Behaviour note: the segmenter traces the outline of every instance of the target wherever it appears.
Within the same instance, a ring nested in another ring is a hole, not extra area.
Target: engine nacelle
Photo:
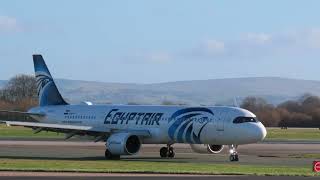
[[[190,144],[192,150],[195,152],[203,154],[217,154],[221,152],[223,150],[224,146],[222,145],[217,145],[201,144]]]
[[[107,149],[109,150],[111,154],[116,155],[132,155],[137,153],[138,152],[139,152],[141,146],[141,142],[138,136],[130,134],[131,133],[116,133],[114,134],[113,134],[107,139],[106,144]]]

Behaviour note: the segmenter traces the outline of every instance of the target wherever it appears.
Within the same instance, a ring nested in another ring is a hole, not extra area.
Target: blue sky
[[[314,0],[303,1],[299,0],[271,0],[267,1],[245,0],[240,1],[226,0],[222,1],[208,0],[197,1],[193,0],[163,0],[159,1],[141,0],[104,0],[86,1],[74,0],[36,1],[2,0],[0,6],[0,79],[7,79],[19,73],[33,74],[32,53],[42,53],[53,75],[58,78],[113,82],[154,83],[171,81],[241,77],[274,76],[303,79],[320,80],[320,14],[319,9],[320,1]]]

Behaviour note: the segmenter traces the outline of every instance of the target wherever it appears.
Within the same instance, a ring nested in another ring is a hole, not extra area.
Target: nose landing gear
[[[235,161],[239,161],[239,159],[237,149],[237,145],[229,145],[230,159],[230,161],[233,161],[231,162]]]
[[[162,147],[160,150],[160,157],[163,158],[174,158],[175,154],[174,150],[172,146],[168,144],[167,147]]]

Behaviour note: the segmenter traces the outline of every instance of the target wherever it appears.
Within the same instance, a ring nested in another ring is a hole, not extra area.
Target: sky
[[[33,74],[32,54],[42,54],[54,77],[68,79],[110,82],[131,83],[156,83],[174,81],[246,77],[261,77],[266,76],[316,80],[320,80],[320,11],[320,1],[316,0],[270,0],[266,1],[246,0],[237,1],[231,0],[174,0],[161,0],[156,1],[144,0],[95,0],[91,1],[71,0],[66,1],[60,0],[49,1],[33,0],[24,1],[18,0],[1,0],[0,5],[0,79],[8,79],[18,74]]]

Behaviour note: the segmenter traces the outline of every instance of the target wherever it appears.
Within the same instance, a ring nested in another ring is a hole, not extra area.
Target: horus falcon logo
[[[40,95],[42,88],[43,90],[45,86],[51,82],[53,82],[53,80],[47,73],[43,72],[37,72],[36,76],[36,80],[37,86],[38,95]]]
[[[211,110],[207,108],[200,107],[198,108],[187,108],[176,111],[169,119],[169,128],[168,133],[170,138],[174,141],[179,143],[180,142],[184,142],[202,144],[200,138],[202,130],[214,115],[214,114]]]

